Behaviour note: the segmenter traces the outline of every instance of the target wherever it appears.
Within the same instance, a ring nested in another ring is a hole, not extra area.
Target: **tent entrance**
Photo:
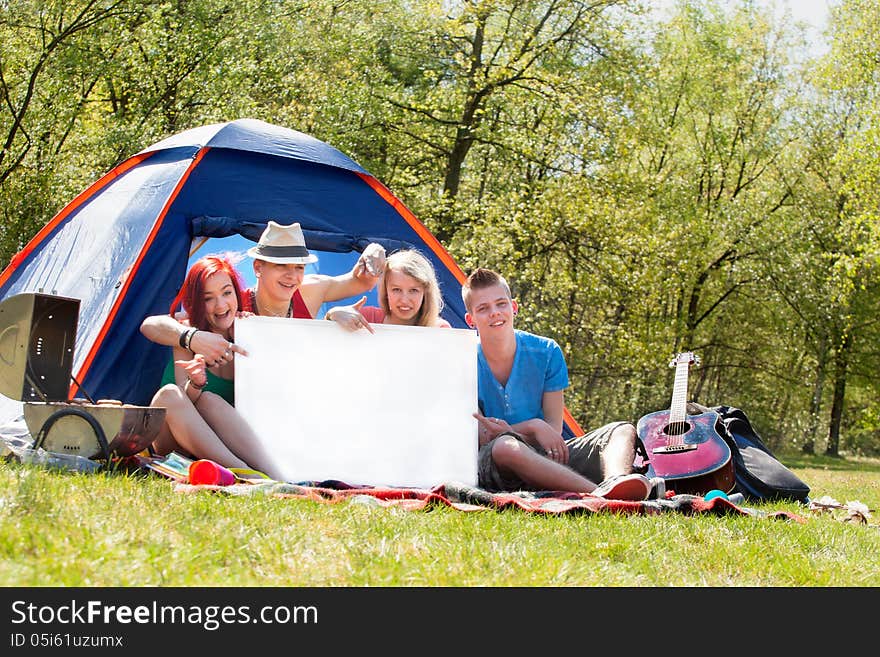
[[[187,265],[187,271],[197,259],[207,255],[229,253],[237,264],[237,268],[246,286],[250,288],[256,285],[256,279],[252,265],[252,259],[245,253],[256,243],[238,234],[226,237],[197,237],[193,240]],[[339,253],[310,249],[318,258],[317,262],[306,265],[306,274],[324,274],[334,276],[350,271],[361,254],[357,252]],[[331,306],[355,303],[364,295],[356,296],[329,303],[322,304],[316,318],[320,320]],[[378,299],[375,287],[366,293],[367,300],[365,305],[378,306]]]

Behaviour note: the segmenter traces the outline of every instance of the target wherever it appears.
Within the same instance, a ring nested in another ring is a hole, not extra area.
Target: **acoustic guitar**
[[[684,493],[702,495],[714,489],[730,492],[736,485],[731,450],[716,428],[720,418],[717,412],[709,411],[696,415],[686,415],[686,404],[689,368],[691,364],[699,364],[699,358],[691,352],[684,352],[675,356],[669,365],[676,368],[672,399],[670,409],[644,415],[637,423],[637,432],[645,447],[649,459],[647,477],[660,477],[665,480],[667,488],[678,494]]]

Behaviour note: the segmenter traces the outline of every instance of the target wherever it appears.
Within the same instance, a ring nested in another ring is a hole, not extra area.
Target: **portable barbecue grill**
[[[0,394],[23,402],[25,422],[34,441],[32,447],[58,453],[81,456],[89,459],[131,456],[145,449],[155,438],[165,419],[165,409],[125,404],[118,400],[67,399],[71,381],[80,300],[39,293],[21,293],[0,301]]]

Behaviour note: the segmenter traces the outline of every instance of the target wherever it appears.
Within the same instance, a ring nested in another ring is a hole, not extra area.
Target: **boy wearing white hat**
[[[363,293],[375,286],[384,270],[385,262],[385,250],[380,244],[372,243],[367,246],[350,272],[335,276],[305,273],[305,265],[317,261],[317,257],[308,251],[300,224],[282,225],[270,220],[257,245],[246,251],[253,259],[254,271],[258,280],[256,287],[246,290],[243,295],[243,311],[266,316],[314,318],[322,304]],[[202,354],[210,368],[230,361],[235,351],[223,337],[211,332],[199,331],[189,336],[187,347],[194,353]],[[182,343],[182,336],[186,335],[190,327],[167,315],[157,315],[145,319],[141,327],[142,333],[153,342],[173,347]]]
[[[247,309],[259,315],[305,318],[314,318],[323,303],[338,300],[366,292],[374,287],[384,269],[385,251],[381,245],[373,243],[367,246],[350,272],[335,276],[315,274],[305,275],[305,265],[317,261],[317,257],[308,251],[300,224],[296,223],[285,226],[270,220],[257,245],[248,250],[247,254],[254,259],[253,266],[258,281],[256,287],[246,291],[245,302]]]

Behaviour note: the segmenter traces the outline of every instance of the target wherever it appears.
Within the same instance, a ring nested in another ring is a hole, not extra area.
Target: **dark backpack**
[[[720,414],[719,431],[731,448],[736,485],[735,490],[754,500],[776,500],[808,502],[810,489],[807,485],[777,459],[765,445],[742,410],[727,406],[717,406],[710,409]]]

